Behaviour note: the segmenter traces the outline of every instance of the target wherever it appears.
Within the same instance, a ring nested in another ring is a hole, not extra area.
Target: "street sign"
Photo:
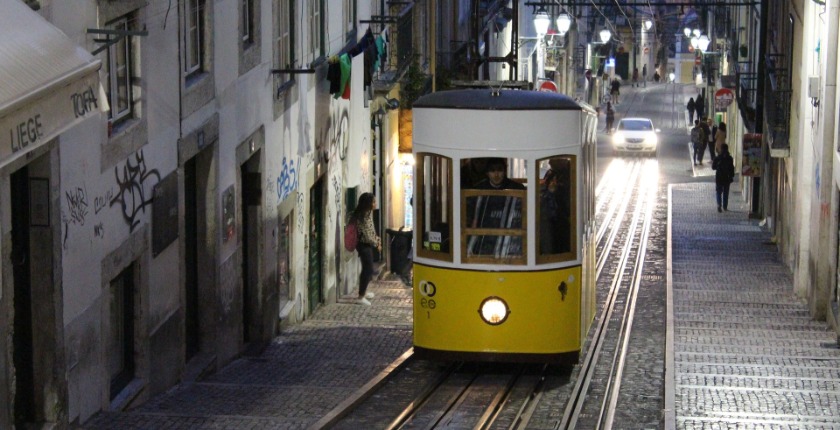
[[[719,111],[724,110],[734,101],[735,95],[733,91],[727,88],[722,88],[718,90],[714,93],[715,108]]]
[[[539,87],[539,91],[544,92],[553,92],[557,93],[558,89],[556,85],[553,81],[547,80],[541,83]]]

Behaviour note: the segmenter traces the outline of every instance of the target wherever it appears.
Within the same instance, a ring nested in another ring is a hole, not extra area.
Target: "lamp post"
[[[544,8],[540,7],[534,17],[534,25],[537,36],[537,79],[543,79],[545,75],[544,68],[545,55],[544,42],[544,38],[547,33],[550,23],[550,19]]]

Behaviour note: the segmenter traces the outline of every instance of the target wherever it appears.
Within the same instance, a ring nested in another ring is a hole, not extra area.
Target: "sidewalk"
[[[375,280],[367,289],[375,294],[370,306],[357,305],[353,297],[342,297],[338,303],[326,304],[306,320],[281,333],[258,357],[243,356],[201,381],[181,384],[129,412],[102,412],[83,427],[88,429],[306,429],[397,360],[412,344],[412,324],[411,289],[396,280]]]
[[[760,227],[757,220],[748,220],[748,208],[737,188],[730,195],[730,212],[717,213],[712,182],[672,185],[669,190],[668,332],[666,350],[666,384],[665,429],[758,428],[791,429],[814,428],[840,428],[840,351],[835,334],[826,323],[811,320],[805,303],[793,294],[793,281],[790,273],[778,259],[777,252],[768,232]]]

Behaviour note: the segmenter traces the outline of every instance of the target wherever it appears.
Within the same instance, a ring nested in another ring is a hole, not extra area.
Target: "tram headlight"
[[[479,314],[484,322],[491,325],[497,325],[501,324],[506,320],[510,313],[510,310],[507,304],[502,298],[493,296],[494,297],[489,297],[483,300],[479,308]]]

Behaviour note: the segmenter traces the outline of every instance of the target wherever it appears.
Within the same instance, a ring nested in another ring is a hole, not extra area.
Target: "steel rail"
[[[647,195],[645,212],[639,239],[639,250],[636,254],[631,277],[631,286],[622,319],[618,346],[614,352],[610,376],[600,412],[598,428],[612,429],[618,397],[620,390],[624,367],[635,314],[635,309],[644,266],[653,213],[656,203],[657,188],[648,186],[643,183],[642,186]]]
[[[628,230],[627,237],[621,251],[618,268],[611,282],[608,295],[598,324],[593,334],[590,346],[575,383],[570,400],[567,404],[563,417],[556,428],[566,430],[575,428],[586,397],[592,379],[605,342],[610,319],[615,310],[620,291],[620,284],[624,269],[627,265],[634,244],[635,232],[638,226],[643,198],[637,192],[636,205]],[[627,187],[632,186],[635,182],[627,182]]]

